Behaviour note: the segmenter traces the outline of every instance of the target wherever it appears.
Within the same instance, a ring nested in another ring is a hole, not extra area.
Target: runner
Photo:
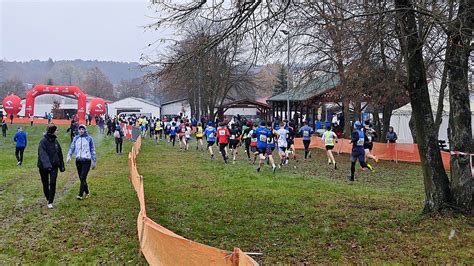
[[[255,130],[257,129],[258,124],[256,123],[255,122],[252,126],[252,128],[249,133],[250,139],[250,151],[254,156],[253,155],[253,160],[249,158],[251,164],[255,164],[258,155],[257,144],[257,138],[255,134]]]
[[[308,156],[309,156],[310,159],[311,157],[309,146],[311,141],[311,137],[314,132],[312,128],[308,126],[308,121],[304,121],[304,126],[300,128],[299,133],[302,137],[303,138],[303,142],[305,153],[304,160],[307,160]]]
[[[154,133],[155,140],[158,144],[159,139],[160,141],[162,137],[162,133],[163,129],[161,120],[158,118],[155,124],[155,129],[154,127],[155,135]]]
[[[261,121],[260,126],[256,129],[254,131],[253,136],[257,138],[257,149],[259,157],[259,162],[257,170],[257,172],[260,172],[260,170],[266,158],[267,140],[271,133],[269,129],[265,127],[267,126],[266,125],[265,121]]]
[[[241,135],[240,133],[241,131],[239,127],[238,128],[238,124],[234,123],[230,131],[229,144],[230,151],[233,157],[233,163],[234,165],[236,161],[236,157],[238,153],[238,151],[237,147],[239,143]]]
[[[364,141],[365,159],[367,163],[369,158],[373,159],[376,163],[378,163],[378,159],[376,156],[371,153],[373,148],[373,139],[377,137],[377,135],[374,129],[373,129],[369,120],[366,120],[364,123],[365,143]]]
[[[284,122],[280,122],[279,127],[279,128],[276,133],[278,137],[278,151],[280,159],[280,162],[279,167],[286,163],[287,159],[287,152],[288,144],[287,140],[289,132],[284,126]]]
[[[186,145],[186,141],[185,136],[186,128],[184,123],[183,120],[181,120],[178,126],[178,135],[180,147],[180,151],[184,149],[185,149]]]
[[[228,128],[227,128],[223,122],[221,122],[220,124],[219,122],[219,127],[217,130],[217,139],[219,146],[219,150],[226,164],[228,163],[228,159],[227,155],[226,148],[229,142],[230,133]]]
[[[289,158],[289,154],[291,153],[294,160],[298,162],[297,158],[296,149],[294,145],[294,141],[296,134],[294,123],[290,122],[287,125],[287,130],[289,131],[288,136],[288,141],[287,139],[289,151],[288,149],[287,152],[288,154],[286,164],[288,164]]]
[[[169,133],[170,137],[168,138],[170,138],[169,142],[173,142],[172,143],[173,148],[175,145],[176,137],[178,129],[177,125],[176,127],[176,122],[173,121],[171,124],[171,126],[169,128]]]
[[[211,160],[214,160],[214,155],[212,147],[214,144],[216,140],[216,130],[213,126],[213,124],[210,120],[208,123],[208,125],[204,133],[205,133],[207,140],[208,145],[207,146],[211,156]]]
[[[351,175],[347,177],[348,181],[352,182],[354,181],[355,167],[357,160],[359,160],[359,163],[363,171],[365,171],[368,169],[373,170],[371,167],[366,164],[365,159],[364,144],[365,136],[364,138],[364,133],[361,129],[362,125],[358,120],[354,124],[354,131],[352,132],[351,139],[351,143],[353,144],[351,156]]]
[[[250,132],[252,129],[252,123],[253,122],[249,121],[242,127],[242,139],[244,143],[245,147],[245,151],[247,155],[249,162],[251,159],[250,154],[250,150],[251,136]]]
[[[196,138],[196,150],[201,149],[201,152],[203,149],[203,144],[202,140],[204,133],[203,129],[202,124],[200,121],[197,125],[195,134]]]
[[[185,141],[185,149],[186,151],[189,150],[189,144],[191,140],[192,128],[189,123],[186,123],[185,126],[185,137],[184,135]]]
[[[272,127],[272,122],[268,121],[267,123],[267,127],[270,133],[269,134],[267,138],[267,143],[266,154],[269,162],[271,163],[272,167],[272,171],[274,172],[276,171],[276,167],[273,156],[273,152],[275,148],[275,138],[277,137],[275,133],[276,132]]]
[[[322,137],[322,141],[324,142],[326,149],[327,156],[329,166],[332,162],[334,165],[334,169],[337,170],[337,167],[335,159],[333,155],[332,151],[334,147],[335,143],[337,143],[337,136],[332,130],[331,124],[328,120],[326,123],[326,130],[323,135]]]

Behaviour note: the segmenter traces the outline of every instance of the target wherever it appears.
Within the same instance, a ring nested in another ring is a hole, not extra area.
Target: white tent
[[[410,128],[409,127],[409,121],[411,117],[412,111],[411,104],[408,104],[398,109],[394,110],[390,121],[390,125],[394,127],[394,129],[398,136],[398,143],[413,143],[413,140]],[[445,140],[448,145],[448,134],[447,134],[449,118],[449,110],[450,108],[447,88],[446,90],[445,97],[443,103],[443,113],[442,122],[439,131],[438,140]],[[440,79],[434,79],[429,82],[430,99],[433,113],[435,117],[438,103],[439,88],[441,83]],[[474,110],[474,92],[470,92],[471,114],[471,122],[474,126],[474,115],[471,110]]]

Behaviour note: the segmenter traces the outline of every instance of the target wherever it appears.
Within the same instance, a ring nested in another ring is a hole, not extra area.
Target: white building
[[[191,108],[187,99],[180,99],[176,100],[167,102],[161,104],[161,115],[164,116],[171,116],[171,117],[180,115],[181,112],[185,118],[186,117],[191,118],[192,116],[191,112]]]
[[[135,97],[128,97],[109,104],[108,105],[108,112],[109,116],[114,116],[126,112],[131,112],[135,113],[148,114],[154,117],[160,117],[161,114],[160,109],[160,105],[144,99]]]

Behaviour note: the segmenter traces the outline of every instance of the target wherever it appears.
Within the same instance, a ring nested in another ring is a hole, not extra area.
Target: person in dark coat
[[[71,143],[72,141],[77,134],[78,136],[78,126],[75,120],[71,120],[71,124],[69,128],[68,127],[67,132],[70,132],[70,135]]]
[[[7,123],[5,119],[3,119],[2,124],[2,136],[5,137],[6,137],[7,133],[6,135],[8,128],[8,127]]]
[[[58,171],[63,172],[65,171],[63,156],[61,147],[57,139],[56,132],[57,128],[54,124],[47,127],[47,132],[41,140],[38,147],[38,161],[37,166],[39,170],[40,175],[43,186],[43,191],[46,198],[48,202],[47,207],[52,210],[55,195],[56,187],[56,182]]]

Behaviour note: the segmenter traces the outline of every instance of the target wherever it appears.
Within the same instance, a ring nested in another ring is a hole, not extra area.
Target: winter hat
[[[86,126],[84,124],[80,124],[82,125],[79,125],[78,129],[81,129],[82,128],[86,130]]]
[[[58,128],[54,125],[49,125],[51,126],[48,126],[47,130],[47,134],[51,135],[54,134],[57,129]]]

